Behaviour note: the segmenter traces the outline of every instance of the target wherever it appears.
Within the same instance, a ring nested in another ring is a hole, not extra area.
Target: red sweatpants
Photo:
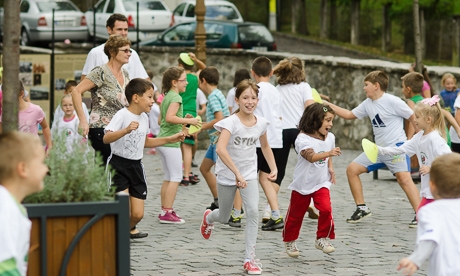
[[[308,195],[304,195],[292,190],[289,208],[285,219],[283,233],[283,241],[286,242],[297,240],[299,235],[303,220],[310,204],[312,197],[315,205],[319,212],[318,226],[316,235],[316,239],[323,238],[327,238],[334,239],[335,237],[333,216],[332,215],[332,207],[330,199],[330,191],[326,188],[322,188],[317,191]]]

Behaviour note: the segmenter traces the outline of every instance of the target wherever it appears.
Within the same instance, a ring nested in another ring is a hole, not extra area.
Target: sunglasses
[[[132,50],[130,49],[121,49],[118,51],[122,51],[127,54],[128,53],[132,53]]]

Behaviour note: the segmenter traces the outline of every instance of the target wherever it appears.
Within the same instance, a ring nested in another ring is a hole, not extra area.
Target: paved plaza
[[[403,275],[396,270],[399,260],[412,252],[417,230],[408,228],[408,223],[413,219],[414,214],[406,197],[393,176],[387,171],[379,171],[379,180],[372,180],[372,174],[362,175],[366,203],[374,214],[357,224],[349,224],[344,221],[354,212],[356,207],[352,198],[346,178],[346,167],[360,152],[345,149],[340,157],[335,157],[333,161],[338,183],[331,190],[336,237],[332,242],[336,252],[328,255],[316,249],[314,245],[317,221],[305,218],[297,245],[300,251],[300,258],[291,258],[285,252],[280,230],[274,231],[259,231],[256,252],[263,265],[262,275],[330,275],[350,276],[365,275]],[[160,209],[160,188],[163,177],[161,161],[158,155],[144,155],[143,161],[147,174],[149,193],[145,205],[145,216],[138,228],[150,234],[146,239],[131,240],[131,273],[136,276],[151,275],[245,275],[243,268],[244,250],[244,233],[245,219],[242,220],[242,229],[216,223],[210,240],[205,240],[200,236],[199,228],[204,210],[212,202],[212,197],[205,181],[200,174],[201,182],[193,186],[179,188],[174,206],[177,212],[186,222],[180,225],[160,224],[157,219]],[[286,174],[279,195],[279,202],[283,217],[289,205],[290,192],[287,187],[292,179],[293,171],[297,158],[292,150]],[[260,218],[266,202],[262,189],[260,187]],[[196,158],[197,163],[201,161],[205,151],[198,151]],[[426,264],[415,275],[426,275]],[[199,174],[198,168],[193,168],[195,174]]]

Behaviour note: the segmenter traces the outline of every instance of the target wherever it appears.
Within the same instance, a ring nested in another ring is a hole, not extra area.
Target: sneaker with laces
[[[320,250],[327,254],[331,253],[335,251],[335,249],[330,242],[328,238],[321,238],[315,241],[315,247]]]
[[[413,220],[409,223],[409,228],[417,228],[418,224],[416,216],[415,216]]]
[[[272,218],[270,218],[266,224],[262,225],[261,229],[264,231],[269,231],[273,230],[280,229],[284,228],[284,221],[282,217],[278,218],[280,219],[275,220]]]
[[[241,228],[241,216],[237,217],[235,217],[232,215],[231,214],[229,221],[228,220],[228,225],[234,227]]]
[[[169,211],[162,214],[160,214],[158,218],[159,218],[159,222],[165,224],[181,224],[185,223],[185,220],[176,215],[175,211]]]
[[[369,209],[366,211],[364,211],[359,208],[356,209],[356,210],[350,218],[346,219],[346,222],[349,223],[356,223],[360,221],[364,218],[372,215],[371,211]]]
[[[251,260],[244,263],[244,270],[250,275],[261,275],[262,271],[262,265],[258,259],[251,259]]]
[[[297,258],[300,254],[300,253],[297,247],[296,248],[296,244],[295,240],[290,242],[286,242],[284,243],[285,245],[286,252],[290,257]]]
[[[270,220],[271,214],[271,210],[269,209],[265,209],[262,217],[262,223],[266,223]]]
[[[200,231],[203,238],[207,240],[209,239],[212,233],[213,228],[213,224],[208,224],[206,220],[207,216],[212,212],[210,209],[208,209],[204,212],[203,217],[203,219],[201,224]]]
[[[208,209],[212,211],[216,209],[219,209],[219,206],[216,205],[215,202],[212,202],[210,206],[205,209]]]

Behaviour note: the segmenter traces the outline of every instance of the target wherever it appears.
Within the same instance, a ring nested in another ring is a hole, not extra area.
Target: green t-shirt
[[[186,91],[179,94],[182,98],[183,110],[183,114],[184,118],[187,114],[191,114],[195,118],[197,114],[196,105],[196,101],[198,85],[198,78],[193,74],[188,74],[186,75],[187,81],[188,83],[186,87]]]
[[[420,94],[418,94],[409,99],[411,100],[416,104],[422,100],[424,99],[422,95]]]
[[[160,131],[157,137],[167,137],[175,134],[180,132],[182,128],[182,124],[172,124],[166,122],[166,114],[169,107],[171,103],[180,103],[180,106],[176,114],[177,117],[182,118],[183,116],[183,110],[182,99],[180,95],[174,91],[170,90],[165,96],[161,104],[161,118]],[[169,143],[162,146],[169,147],[180,148],[180,141],[175,143]]]

